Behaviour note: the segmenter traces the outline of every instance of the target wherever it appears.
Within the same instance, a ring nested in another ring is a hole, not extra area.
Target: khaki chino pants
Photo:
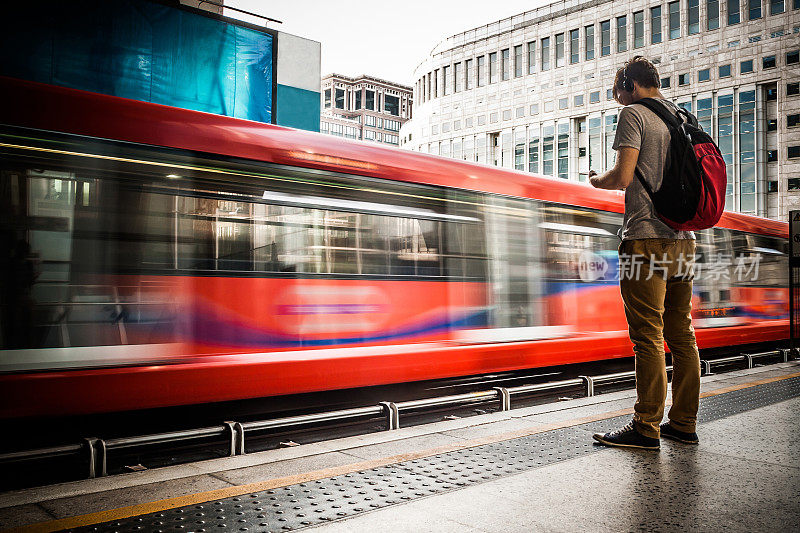
[[[619,249],[621,270],[620,285],[631,340],[634,345],[637,399],[634,409],[634,423],[637,430],[646,437],[659,438],[667,391],[667,380],[664,341],[672,354],[673,366],[672,392],[673,403],[668,415],[671,425],[679,431],[695,432],[699,400],[700,378],[700,360],[691,318],[692,276],[686,274],[686,260],[695,257],[695,241],[691,239],[641,239],[623,241]]]

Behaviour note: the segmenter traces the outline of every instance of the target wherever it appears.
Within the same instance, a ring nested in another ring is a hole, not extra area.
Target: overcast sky
[[[269,23],[268,27],[321,42],[322,76],[334,72],[350,76],[366,74],[409,85],[413,85],[413,70],[430,52],[437,43],[448,36],[547,4],[549,0],[501,0],[497,1],[475,0],[402,0],[396,3],[386,1],[368,2],[353,0],[225,0],[225,4],[280,20],[283,24]],[[259,19],[254,19],[227,9],[224,15],[263,24]]]

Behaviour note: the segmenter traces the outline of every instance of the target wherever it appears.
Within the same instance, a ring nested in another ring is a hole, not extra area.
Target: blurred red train
[[[616,279],[622,193],[595,190],[587,185],[230,118],[11,79],[0,79],[0,113],[2,261],[2,321],[0,325],[0,418],[106,412],[273,396],[584,362],[632,355]],[[698,253],[706,275],[698,275],[694,299],[695,325],[701,349],[788,339],[787,224],[727,212],[718,228],[698,234]]]

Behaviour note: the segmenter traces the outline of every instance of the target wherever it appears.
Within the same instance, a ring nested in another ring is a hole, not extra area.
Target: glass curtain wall
[[[719,147],[726,164],[726,169],[728,177],[726,192],[726,208],[730,210],[735,210],[734,195],[734,153],[733,94],[718,96],[718,122],[717,143]]]
[[[744,213],[756,214],[756,142],[755,91],[740,91],[738,100],[739,108],[739,139],[740,211]]]
[[[554,137],[555,129],[553,125],[547,125],[543,127],[542,156],[542,173],[548,176],[554,176]]]
[[[565,179],[569,178],[569,122],[558,123],[557,130],[558,135],[557,139],[558,177]]]

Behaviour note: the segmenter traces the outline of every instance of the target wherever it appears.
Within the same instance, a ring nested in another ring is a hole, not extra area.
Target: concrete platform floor
[[[613,428],[629,415],[636,392],[628,390],[604,395],[392,431],[110,477],[0,494],[0,529],[34,525],[34,530],[50,531],[224,498],[319,480],[425,457],[444,457],[460,451],[552,435],[549,446],[561,445],[558,436],[569,430],[579,449],[574,457],[525,468],[490,479],[387,505],[318,525],[292,527],[326,532],[425,531],[720,531],[800,531],[800,396],[701,423],[698,429],[701,445],[692,447],[664,440],[660,451],[595,448],[591,443],[591,431]],[[800,372],[800,363],[793,362],[704,377],[701,386],[704,395],[727,391],[770,380],[783,380]]]

